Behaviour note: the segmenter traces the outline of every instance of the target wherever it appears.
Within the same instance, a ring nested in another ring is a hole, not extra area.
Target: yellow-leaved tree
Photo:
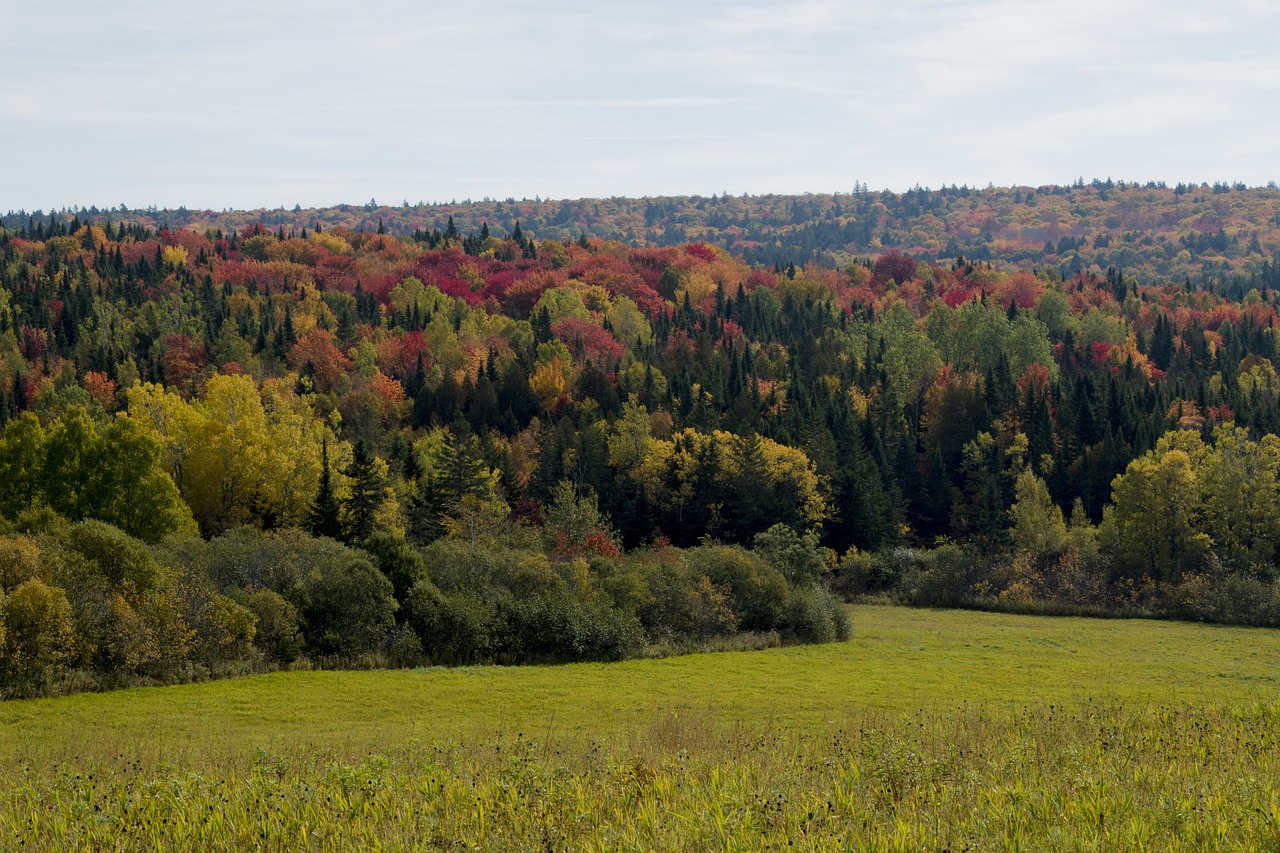
[[[1196,570],[1212,541],[1203,528],[1203,507],[1196,463],[1206,451],[1198,433],[1192,430],[1165,434],[1153,450],[1129,463],[1124,474],[1118,475],[1112,482],[1112,504],[1106,507],[1100,534],[1111,551],[1119,556],[1121,568],[1135,576],[1146,575],[1155,580],[1177,582],[1185,572]]]
[[[664,522],[663,529],[695,530],[746,542],[779,521],[797,529],[819,527],[829,516],[828,485],[804,451],[760,436],[740,437],[724,431],[705,433],[689,427],[666,439],[643,435],[640,408],[632,402],[615,424],[610,437],[610,462],[637,485],[644,499]]]
[[[307,403],[290,390],[285,382],[267,382],[260,391],[252,378],[241,375],[211,377],[201,398],[188,403],[159,385],[137,384],[128,393],[130,415],[151,430],[162,444],[164,462],[205,535],[215,535],[241,523],[266,523],[270,526],[305,526],[321,474],[322,445],[327,438],[332,470],[336,475],[350,462],[351,446],[336,439],[327,425],[313,416]],[[341,495],[346,489],[345,478],[335,477],[335,490]]]

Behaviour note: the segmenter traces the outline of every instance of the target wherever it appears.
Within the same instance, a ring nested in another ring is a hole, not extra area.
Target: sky
[[[628,2],[496,0],[483,4],[413,0],[189,3],[184,0],[32,3],[0,0],[0,60],[8,71],[0,91],[0,210],[82,206],[241,209],[477,199],[848,192],[857,184],[901,191],[913,186],[1065,184],[1078,178],[1264,183],[1280,179],[1280,5],[1269,0],[918,0]]]

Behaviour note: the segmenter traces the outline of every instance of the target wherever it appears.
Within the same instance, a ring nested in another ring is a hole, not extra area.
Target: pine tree
[[[449,439],[443,445],[439,465],[436,473],[437,479],[435,487],[440,498],[442,512],[449,512],[466,496],[484,497],[488,491],[489,472],[478,440],[465,420],[458,417],[449,429]]]
[[[340,520],[341,507],[334,492],[326,437],[322,443],[322,469],[317,496],[312,508],[310,520],[310,529],[313,534],[341,540],[342,534],[342,526]]]
[[[346,541],[358,543],[364,541],[374,530],[376,510],[381,501],[383,488],[383,479],[377,468],[375,459],[368,451],[361,439],[356,443],[351,464],[344,473],[351,479],[351,495],[342,503]]]

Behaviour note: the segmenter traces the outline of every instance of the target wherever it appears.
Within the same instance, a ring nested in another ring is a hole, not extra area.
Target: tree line
[[[382,656],[399,661],[530,660],[625,656],[651,643],[684,644],[728,637],[829,638],[845,630],[823,588],[928,603],[1117,609],[1270,624],[1276,620],[1274,560],[1280,491],[1263,476],[1278,422],[1274,294],[1265,284],[1234,299],[1173,283],[1141,285],[1123,271],[1008,270],[966,257],[939,263],[892,251],[836,269],[815,264],[762,267],[707,244],[641,249],[604,241],[453,233],[428,240],[347,229],[169,231],[102,222],[44,235],[0,230],[0,512],[24,550],[63,552],[85,526],[106,525],[150,555],[156,574],[255,629],[219,666]],[[304,580],[196,569],[224,539],[263,550],[319,548],[373,586],[380,575],[392,588],[362,645],[344,646]],[[5,595],[30,582],[65,596],[75,637],[97,637],[64,574],[17,572]],[[252,644],[271,618],[249,604],[292,614],[294,659]],[[99,676],[111,669],[83,641],[58,666]],[[366,544],[391,540],[412,569],[381,565]],[[211,667],[191,638],[181,666]],[[1151,511],[1153,491],[1183,507]],[[175,603],[186,629],[204,623]],[[1153,516],[1170,520],[1171,529],[1143,529]],[[771,605],[746,604],[767,588]],[[144,600],[119,593],[136,614]]]

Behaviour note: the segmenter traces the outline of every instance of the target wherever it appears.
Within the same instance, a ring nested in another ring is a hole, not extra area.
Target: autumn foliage
[[[1071,194],[1017,190],[1019,219],[992,212],[1007,191],[980,192],[962,217],[959,194],[822,198],[809,225],[785,232],[798,247],[829,213],[843,229],[876,212],[879,245],[861,256],[844,247],[761,263],[762,240],[719,245],[703,208],[698,239],[674,246],[597,237],[549,238],[534,228],[457,228],[384,212],[392,228],[322,223],[159,228],[65,217],[0,231],[0,505],[10,549],[0,568],[15,630],[5,641],[13,684],[44,682],[67,670],[122,671],[142,680],[242,661],[278,666],[302,655],[337,661],[375,654],[400,662],[623,657],[647,641],[700,642],[745,630],[794,639],[829,637],[838,628],[819,586],[930,603],[1101,608],[1269,623],[1280,534],[1269,454],[1280,424],[1274,264],[1253,262],[1277,242],[1261,216],[1268,194],[1231,195],[1217,219],[1178,219],[1182,232],[1151,226],[1150,239],[1200,258],[1222,254],[1221,278],[1200,284],[1156,278],[1165,267],[1085,264],[1111,245],[1093,221],[1113,188],[1076,187]],[[1058,210],[1075,197],[1082,233],[1061,233],[1024,257],[1030,211]],[[115,578],[105,541],[137,549],[137,576]],[[70,541],[95,543],[100,570],[59,563]],[[935,245],[933,220],[950,222],[970,253]],[[723,198],[709,206],[758,215],[772,203]],[[1198,188],[1177,202],[1211,207],[1215,193]],[[903,206],[929,201],[935,214],[906,218]]]

